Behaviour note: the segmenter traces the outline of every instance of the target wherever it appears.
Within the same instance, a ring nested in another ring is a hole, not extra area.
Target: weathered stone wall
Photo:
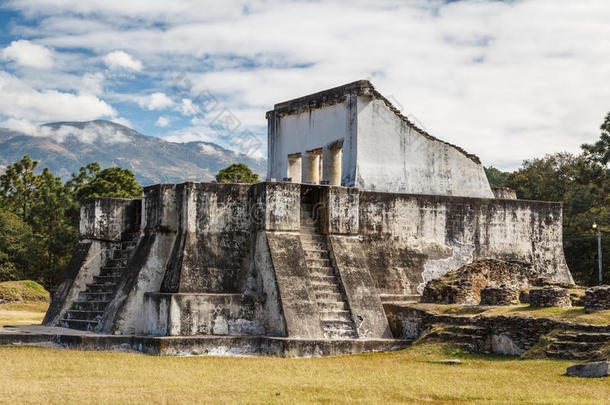
[[[93,198],[84,201],[81,206],[79,227],[80,239],[91,239],[109,241],[120,241],[122,232],[131,232],[139,228],[140,222],[141,200],[137,199],[105,198]]]
[[[564,258],[562,243],[562,216],[560,203],[535,202],[533,201],[485,199],[361,192],[359,204],[359,232],[363,240],[363,249],[367,250],[368,266],[381,294],[410,294],[423,291],[425,283],[446,273],[479,258],[488,258],[529,263],[535,275],[557,281],[573,282]]]
[[[494,197],[479,159],[457,147],[426,134],[404,118],[384,98],[361,96],[358,100],[358,166],[357,170],[358,180],[355,186],[363,190],[399,193],[444,195],[485,198]]]
[[[219,335],[266,335],[264,324],[263,296],[259,295],[235,294],[184,294],[146,293],[144,297],[143,310],[146,323],[143,332],[148,335],[167,336]]]
[[[161,291],[169,293],[184,292],[211,293],[237,293],[243,291],[246,285],[251,258],[250,253],[253,242],[251,236],[252,223],[249,184],[186,183],[177,186],[178,216],[177,240],[163,280]]]

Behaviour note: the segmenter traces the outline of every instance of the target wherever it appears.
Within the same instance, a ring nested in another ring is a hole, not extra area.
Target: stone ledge
[[[393,351],[402,349],[412,344],[412,339],[301,339],[261,336],[216,336],[210,335],[188,336],[170,336],[158,337],[127,335],[106,335],[79,331],[57,327],[46,327],[37,325],[0,328],[0,345],[24,346],[25,345],[46,347],[50,346],[82,350],[127,351],[136,351],[151,355],[172,356],[212,355],[217,356],[267,356],[290,357],[313,357]]]

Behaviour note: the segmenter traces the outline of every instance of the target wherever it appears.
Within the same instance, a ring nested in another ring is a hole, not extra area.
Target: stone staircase
[[[486,344],[487,334],[486,329],[475,325],[459,325],[438,323],[433,325],[432,331],[425,335],[426,338],[434,338],[444,342],[449,342],[459,344],[465,351],[472,352],[487,352]]]
[[[85,291],[80,292],[79,297],[73,302],[70,310],[66,311],[64,318],[60,319],[59,326],[75,329],[91,331],[95,331],[99,326],[102,317],[106,308],[115,295],[121,278],[127,267],[127,263],[137,243],[138,232],[123,234],[121,242],[113,244],[99,275],[94,277],[93,282],[87,285]]]
[[[545,350],[547,357],[562,359],[588,360],[597,356],[600,350],[606,345],[610,345],[610,333],[601,333],[572,331],[563,331],[558,334]]]
[[[312,206],[307,204],[302,204],[300,238],[304,251],[312,285],[315,292],[317,305],[320,310],[320,316],[324,332],[326,338],[335,339],[358,338],[357,333],[341,283],[330,257],[326,236],[320,233]]]

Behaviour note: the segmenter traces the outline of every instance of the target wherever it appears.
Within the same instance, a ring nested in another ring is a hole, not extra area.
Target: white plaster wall
[[[416,194],[463,196],[485,198],[494,198],[481,164],[476,163],[455,148],[437,140],[428,139],[409,126],[380,100],[374,100],[364,97],[358,97],[357,105],[358,111],[358,149],[357,186],[363,190]]]
[[[356,148],[355,125],[355,96],[348,95],[345,102],[303,112],[298,114],[286,115],[276,119],[275,123],[270,122],[269,140],[270,144],[268,168],[268,177],[273,178],[279,181],[288,176],[288,162],[287,155],[302,152],[302,159],[305,159],[305,151],[323,147],[330,143],[339,139],[344,139],[342,165],[342,185],[349,186],[354,184],[355,176]]]

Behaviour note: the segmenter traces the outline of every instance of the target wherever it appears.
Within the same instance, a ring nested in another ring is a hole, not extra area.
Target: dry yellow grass
[[[610,385],[607,379],[581,379],[562,376],[570,362],[532,360],[525,361],[462,356],[464,364],[451,366],[430,362],[444,357],[435,350],[426,352],[417,347],[396,353],[308,359],[193,357],[187,358],[153,357],[129,353],[105,353],[22,347],[16,348],[0,347],[0,401],[7,403],[309,403],[478,403],[488,402],[505,403],[602,404],[610,398]]]
[[[466,355],[432,344],[421,344],[396,353],[308,359],[196,357],[154,357],[133,353],[111,353],[25,347],[0,347],[0,402],[5,403],[172,403],[334,403],[344,404],[363,403],[484,403],[605,404],[610,397],[609,379],[584,379],[564,377],[565,368],[573,362],[541,360],[522,360]],[[43,313],[26,306],[27,311],[16,311],[19,307],[11,306],[11,323],[29,323],[34,319],[41,319]],[[464,365],[439,365],[433,360],[460,357]],[[5,319],[0,311],[0,323]]]
[[[13,303],[0,305],[0,327],[7,325],[20,325],[39,324],[42,320],[48,306],[48,303],[42,302],[36,302],[34,303]]]

